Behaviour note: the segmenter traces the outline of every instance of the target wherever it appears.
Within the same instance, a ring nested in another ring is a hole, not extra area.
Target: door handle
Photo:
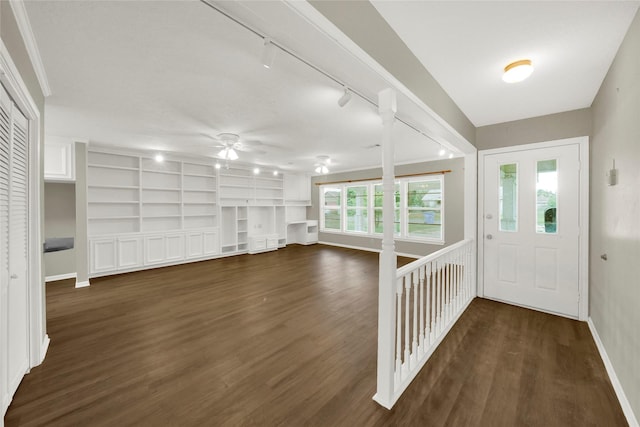
[[[487,234],[486,237],[487,240],[492,240],[493,236],[491,234]]]
[[[12,279],[17,279],[18,277],[18,275],[17,274],[13,274],[9,277]]]

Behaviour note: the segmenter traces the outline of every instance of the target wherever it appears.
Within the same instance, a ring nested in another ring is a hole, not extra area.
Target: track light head
[[[263,52],[262,53],[261,61],[264,67],[268,69],[273,65],[274,60],[276,52],[276,46],[272,42],[270,38],[266,37],[264,40]]]
[[[351,93],[348,88],[344,87],[344,91],[343,95],[339,98],[338,103],[338,104],[340,107],[344,107],[350,100],[352,96]]]
[[[440,148],[438,152],[438,155],[442,157],[443,156],[446,154],[446,149],[445,151],[444,147],[440,146]]]

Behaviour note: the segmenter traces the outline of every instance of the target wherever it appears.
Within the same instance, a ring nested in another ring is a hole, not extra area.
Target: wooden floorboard
[[[373,402],[376,384],[377,294],[378,254],[320,245],[292,246],[270,253],[240,256],[97,279],[88,288],[74,289],[72,280],[47,284],[47,319],[51,343],[45,362],[24,378],[6,415],[6,426],[152,426],[169,425],[192,426],[306,426],[622,426],[627,425],[586,324],[571,320],[482,299],[475,299],[391,412]]]

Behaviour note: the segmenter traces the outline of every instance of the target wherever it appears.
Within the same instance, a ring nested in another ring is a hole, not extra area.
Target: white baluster
[[[418,300],[419,294],[418,290],[419,280],[419,268],[418,270],[414,270],[412,275],[413,281],[413,316],[413,323],[412,330],[413,334],[412,349],[412,367],[414,366],[418,356],[418,319],[419,315],[418,308]]]
[[[424,353],[425,343],[424,326],[425,322],[424,311],[424,294],[425,276],[424,278],[426,267],[421,265],[418,272],[419,276],[419,288],[420,310],[419,317],[420,321],[419,326],[419,357],[421,358]]]
[[[427,308],[426,317],[425,335],[426,337],[426,347],[430,346],[431,342],[432,318],[432,313],[431,306],[433,298],[431,298],[432,286],[432,278],[431,276],[432,272],[431,263],[429,263],[425,266],[426,274],[426,310]]]
[[[437,338],[440,332],[441,318],[442,303],[441,299],[442,291],[442,275],[441,266],[440,262],[436,261],[435,263],[436,269],[436,314],[435,337]]]
[[[397,329],[396,336],[396,356],[395,379],[395,383],[396,387],[401,382],[402,378],[402,330],[402,307],[403,279],[401,278],[397,280],[396,294],[397,296],[397,314],[396,325]]]
[[[457,313],[457,299],[458,295],[457,290],[457,268],[458,264],[457,253],[456,251],[452,256],[452,308],[453,318]]]
[[[443,327],[447,327],[445,326],[448,325],[450,316],[450,266],[449,257],[445,256],[443,260],[444,266],[444,299],[443,297],[444,308],[443,312],[444,318]]]
[[[410,304],[411,282],[411,274],[405,277],[405,330],[405,343],[404,362],[407,375],[411,368],[410,361],[410,341]]]

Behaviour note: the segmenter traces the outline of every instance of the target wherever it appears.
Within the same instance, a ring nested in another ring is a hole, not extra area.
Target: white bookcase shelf
[[[173,231],[217,227],[217,181],[216,172],[212,165],[190,161],[172,160],[157,162],[153,159],[144,155],[122,154],[97,150],[89,150],[88,166],[89,236],[116,235],[122,233],[154,231]]]
[[[310,184],[308,176],[292,174],[254,174],[251,166],[238,164],[217,171],[208,158],[201,162],[188,158],[171,158],[159,163],[146,154],[119,151],[91,147],[88,154],[88,231],[90,243],[91,273],[95,276],[214,257],[274,250],[292,242],[308,244],[317,241],[317,224],[306,223],[306,206],[310,197]],[[297,226],[292,219],[300,221]]]

